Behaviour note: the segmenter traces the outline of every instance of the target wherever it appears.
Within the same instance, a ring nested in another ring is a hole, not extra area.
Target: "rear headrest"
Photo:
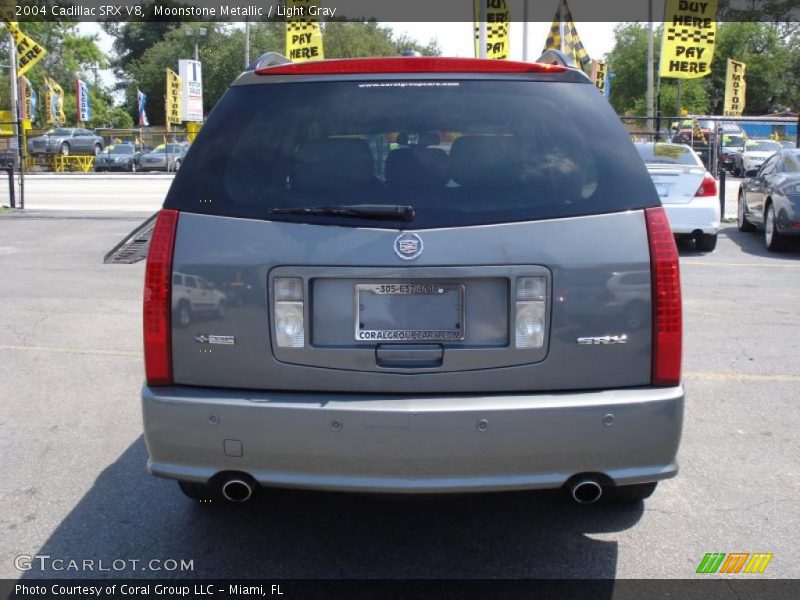
[[[521,147],[516,137],[512,136],[462,136],[453,143],[450,154],[450,176],[458,184],[464,186],[506,186],[519,184],[523,161]]]
[[[448,182],[448,159],[446,151],[436,148],[425,148],[413,147],[395,149],[388,155],[386,163],[386,182],[388,186],[396,188],[416,189],[442,187]]]
[[[298,149],[295,156],[291,179],[293,188],[314,190],[321,189],[335,189],[364,187],[373,181],[373,158],[369,146],[365,140],[352,138],[331,138],[308,142]]]

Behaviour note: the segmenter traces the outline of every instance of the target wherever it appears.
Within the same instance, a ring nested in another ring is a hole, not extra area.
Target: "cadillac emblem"
[[[394,249],[398,257],[404,260],[412,260],[417,258],[422,253],[423,247],[423,243],[420,237],[415,234],[403,233],[395,240]]]

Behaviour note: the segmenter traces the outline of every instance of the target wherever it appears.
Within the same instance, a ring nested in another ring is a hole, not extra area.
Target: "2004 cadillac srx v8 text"
[[[190,149],[156,220],[147,261],[144,303],[145,384],[142,396],[149,471],[178,481],[187,496],[245,501],[256,488],[274,486],[351,491],[418,493],[564,488],[579,502],[592,502],[604,495],[629,501],[648,497],[658,481],[675,475],[684,399],[681,377],[682,314],[677,252],[670,227],[649,174],[615,114],[583,73],[559,64],[410,57],[338,60],[293,64],[275,54],[262,56],[223,96]],[[181,295],[174,291],[173,276],[182,278]],[[189,279],[205,283],[191,290]]]

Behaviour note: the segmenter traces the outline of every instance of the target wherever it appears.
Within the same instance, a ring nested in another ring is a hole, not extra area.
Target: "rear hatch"
[[[175,384],[258,389],[385,393],[480,392],[617,388],[650,384],[652,361],[651,263],[644,209],[660,205],[648,175],[613,111],[581,74],[551,70],[518,74],[397,73],[364,80],[364,75],[243,75],[215,109],[189,152],[164,205],[179,212],[172,267],[172,370]]]
[[[689,203],[697,194],[706,177],[706,169],[690,148],[684,145],[661,143],[644,143],[637,145],[637,149],[644,160],[657,192],[663,204],[682,204]]]

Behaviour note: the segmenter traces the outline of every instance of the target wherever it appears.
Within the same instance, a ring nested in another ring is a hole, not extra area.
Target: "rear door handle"
[[[442,345],[434,344],[415,344],[411,345],[397,344],[381,344],[376,347],[376,365],[385,368],[434,368],[442,365],[444,349]]]

